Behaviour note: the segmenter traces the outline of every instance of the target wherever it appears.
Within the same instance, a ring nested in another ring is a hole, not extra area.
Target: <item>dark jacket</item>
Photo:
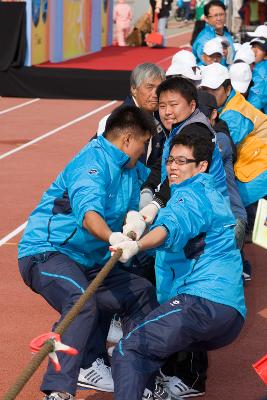
[[[171,3],[172,5],[173,0],[162,0],[162,4],[158,17],[161,18],[165,17],[169,17],[171,8]],[[150,0],[150,4],[152,8],[153,14],[153,19],[154,21],[154,16],[156,4],[156,0]]]
[[[146,148],[146,150],[144,155],[140,157],[139,161],[140,161],[146,165],[147,167],[152,168],[156,164],[158,159],[161,159],[163,147],[167,136],[161,124],[158,112],[154,112],[154,118],[157,129],[157,134],[152,138],[151,147],[148,145]],[[133,107],[135,104],[133,99],[132,96],[128,96],[125,100],[123,104],[123,105],[128,106],[132,105]],[[150,152],[148,155],[148,151]]]

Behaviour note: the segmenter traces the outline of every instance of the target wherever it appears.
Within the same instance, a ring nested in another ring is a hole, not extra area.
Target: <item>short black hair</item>
[[[176,76],[165,80],[157,87],[156,92],[158,98],[158,100],[162,92],[170,91],[172,92],[176,92],[180,93],[183,98],[185,98],[188,103],[188,104],[193,100],[195,100],[197,105],[197,90],[195,86],[189,79],[182,77],[180,77]]]
[[[221,7],[225,12],[226,10],[226,8],[223,2],[219,0],[212,0],[204,6],[204,14],[207,18],[209,15],[209,11],[212,6],[214,6]]]
[[[193,156],[197,161],[197,165],[202,161],[208,161],[208,167],[206,171],[208,172],[210,164],[211,164],[212,156],[214,148],[214,144],[211,136],[207,134],[196,129],[195,127],[190,129],[190,125],[187,125],[188,130],[183,129],[183,131],[175,136],[171,143],[170,150],[176,145],[182,145],[187,147],[193,150]]]
[[[233,86],[231,84],[231,80],[230,79],[226,79],[222,84],[221,86],[223,86],[225,90],[230,86]]]
[[[216,98],[213,94],[209,93],[209,92],[202,89],[198,89],[198,107],[200,111],[204,113],[207,118],[210,118],[213,110],[218,108]]]
[[[156,127],[154,119],[152,115],[146,111],[135,106],[127,106],[121,105],[113,110],[107,120],[104,134],[104,137],[110,136],[114,137],[119,136],[126,131],[131,131],[135,135],[140,136],[144,136],[149,132],[153,137],[156,133]]]

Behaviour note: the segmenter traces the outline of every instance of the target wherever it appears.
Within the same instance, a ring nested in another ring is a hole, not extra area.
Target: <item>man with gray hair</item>
[[[158,112],[158,99],[156,94],[156,90],[159,85],[165,78],[165,73],[163,69],[155,64],[146,62],[138,65],[132,71],[130,78],[130,95],[124,100],[123,106],[134,105],[145,110],[146,111],[153,114],[157,128],[157,133],[159,133],[152,138],[147,147],[145,154],[141,157],[140,161],[148,167],[152,166],[161,154],[166,135],[161,124]],[[100,120],[97,131],[97,136],[104,133],[106,121],[109,115],[109,114]]]

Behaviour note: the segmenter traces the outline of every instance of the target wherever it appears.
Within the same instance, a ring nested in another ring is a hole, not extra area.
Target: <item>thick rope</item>
[[[91,297],[118,261],[122,254],[122,250],[118,249],[96,276],[86,290],[79,299],[73,306],[69,311],[65,317],[59,324],[55,329],[55,333],[62,335],[69,326],[76,316],[78,315],[85,304]],[[29,363],[22,372],[15,382],[6,393],[2,399],[5,400],[14,400],[38,368],[47,355],[54,350],[54,343],[52,339],[46,341],[40,350],[33,357]]]

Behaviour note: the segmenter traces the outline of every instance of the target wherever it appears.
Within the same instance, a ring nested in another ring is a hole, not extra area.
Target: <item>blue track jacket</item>
[[[69,163],[44,194],[39,204],[30,216],[25,232],[19,244],[19,258],[48,251],[58,251],[65,254],[75,261],[89,268],[95,265],[104,265],[110,255],[108,243],[98,240],[83,228],[83,220],[86,212],[94,211],[101,215],[112,231],[121,231],[124,219],[128,210],[138,210],[140,191],[140,187],[138,183],[136,168],[130,169],[125,167],[129,161],[129,157],[103,137],[99,136],[98,138],[88,143]]]
[[[267,111],[267,60],[263,60],[262,62],[256,63],[252,74],[253,86],[250,88],[247,100],[249,102],[255,107],[263,111],[266,115]]]
[[[214,38],[216,38],[216,33],[215,28],[211,25],[207,23],[206,24],[204,28],[198,35],[193,44],[192,49],[194,55],[195,55],[198,65],[204,65],[202,58],[204,46],[206,42]],[[228,28],[224,28],[224,32],[223,35],[228,42],[229,42],[231,51],[232,52],[232,56],[234,56],[235,52],[233,44],[233,40],[231,35],[227,29]],[[224,58],[221,64],[226,65],[226,61]]]
[[[205,298],[212,301],[230,306],[238,310],[244,318],[246,311],[243,288],[242,275],[242,264],[240,252],[236,247],[234,228],[235,220],[225,199],[214,187],[213,178],[208,174],[201,173],[179,184],[171,185],[171,198],[167,204],[166,208],[160,210],[158,217],[151,229],[162,225],[166,230],[168,235],[163,245],[157,250],[155,267],[156,271],[157,293],[158,299],[161,304],[179,293],[185,293]]]

